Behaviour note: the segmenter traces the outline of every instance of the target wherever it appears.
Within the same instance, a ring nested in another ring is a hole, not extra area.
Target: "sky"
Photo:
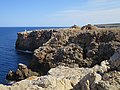
[[[119,23],[120,21],[120,0],[0,0],[0,27],[11,27],[30,26],[32,27],[37,26],[41,27],[50,26],[52,27],[57,26],[70,26],[74,24],[81,26],[89,23],[94,24],[114,23]]]

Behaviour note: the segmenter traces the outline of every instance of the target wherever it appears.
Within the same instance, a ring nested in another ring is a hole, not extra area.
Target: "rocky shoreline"
[[[11,71],[7,74],[7,79],[12,80],[18,81],[20,82],[17,82],[11,86],[0,85],[0,90],[120,90],[120,28],[109,28],[101,29],[96,27],[89,24],[89,25],[84,26],[81,28],[77,26],[74,25],[73,27],[69,28],[61,29],[41,30],[20,32],[18,33],[18,37],[16,43],[16,49],[34,51],[33,58],[29,67],[26,66],[22,64],[18,64],[18,68],[15,72]]]

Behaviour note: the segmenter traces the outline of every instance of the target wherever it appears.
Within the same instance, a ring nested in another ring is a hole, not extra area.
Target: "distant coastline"
[[[110,24],[95,24],[95,26],[97,26],[99,28],[120,28],[120,23],[112,23]]]

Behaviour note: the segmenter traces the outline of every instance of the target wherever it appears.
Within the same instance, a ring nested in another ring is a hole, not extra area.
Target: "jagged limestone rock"
[[[97,30],[97,27],[90,24],[84,26],[80,29],[83,30]]]
[[[35,72],[34,72],[29,69],[28,68],[26,65],[19,63],[18,66],[18,68],[15,72],[10,70],[6,77],[6,79],[13,81],[17,81],[25,79],[31,76],[38,76],[39,74]]]
[[[11,86],[7,86],[1,85],[0,90],[113,90],[111,89],[119,90],[120,84],[119,86],[120,80],[120,73],[119,71],[115,71],[107,72],[110,70],[109,63],[108,61],[103,61],[100,66],[98,65],[91,68],[82,68],[76,67],[72,68],[63,66],[58,66],[49,70],[48,74],[44,76],[38,77],[30,77],[24,80],[17,82]]]
[[[111,68],[114,69],[119,70],[120,72],[120,48],[118,48],[114,54],[112,55],[114,56],[111,56],[109,61],[110,63]]]
[[[31,68],[36,71],[42,71],[43,74],[46,74],[49,69],[57,66],[62,64],[63,65],[71,67],[77,66],[82,67],[92,67],[97,64],[100,64],[102,61],[107,60],[113,55],[117,47],[118,48],[120,45],[120,41],[119,43],[117,39],[118,37],[119,31],[113,32],[115,31],[106,31],[100,30],[96,31],[92,30],[89,32],[80,32],[80,30],[78,34],[78,31],[76,32],[69,30],[64,31],[66,30],[62,30],[54,32],[48,42],[45,43],[44,46],[40,46],[39,48],[34,51],[33,59],[31,64]]]
[[[75,89],[79,90],[81,87],[80,81],[81,83],[83,80],[82,86],[86,86],[81,88],[88,89],[107,90],[113,89],[119,90],[119,83],[120,79],[119,75],[119,71],[114,72],[116,71],[114,70],[119,70],[119,60],[116,56],[120,57],[116,49],[120,47],[120,41],[119,39],[120,35],[120,31],[118,30],[104,30],[88,30],[90,31],[84,30],[83,31],[72,29],[68,29],[62,30],[64,29],[60,30],[53,30],[50,34],[49,30],[45,35],[40,34],[44,31],[36,31],[32,33],[31,32],[29,33],[31,37],[28,37],[25,33],[25,37],[21,36],[21,41],[19,43],[21,42],[20,47],[22,46],[25,50],[30,48],[25,48],[27,44],[28,46],[27,47],[36,46],[37,46],[37,48],[34,52],[33,60],[32,60],[30,69],[35,70],[38,72],[42,72],[43,74],[47,74],[48,72],[48,75],[39,77],[33,80],[31,80],[27,79],[14,84],[13,86],[7,87],[8,90],[10,89],[14,90],[15,88],[19,90],[19,89],[24,90],[28,89],[29,90],[36,90],[34,89],[43,90],[52,90],[61,89],[59,90]],[[19,69],[15,72],[10,71],[10,75],[11,77],[14,73],[21,77],[22,78],[28,76],[32,76],[27,74],[31,73],[29,71],[29,70],[24,67],[23,68],[19,67]],[[49,38],[44,42],[41,40],[44,40],[47,35],[48,33]],[[31,43],[26,42],[24,41],[30,40],[32,36],[33,39]],[[35,48],[30,49],[34,51]],[[114,54],[115,50],[117,54]],[[20,71],[24,71],[26,73],[24,73]],[[84,79],[87,77],[89,79]],[[100,78],[101,76],[102,80]],[[1,87],[4,88],[4,86]],[[97,78],[97,83],[96,81]]]
[[[35,31],[30,31],[20,32],[18,33],[18,37],[16,41],[16,49],[24,50],[28,50],[33,51],[38,48],[40,47],[38,46],[41,46],[50,39],[52,34],[52,30],[37,30]]]
[[[80,27],[76,25],[74,25],[69,28],[76,29],[80,29]]]
[[[96,90],[120,90],[120,72],[118,71],[111,71],[106,73],[105,73],[102,78],[102,79],[96,86],[96,88],[99,88]]]

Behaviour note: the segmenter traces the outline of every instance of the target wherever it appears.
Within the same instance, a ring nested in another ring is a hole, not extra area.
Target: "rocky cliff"
[[[99,29],[97,28],[93,30],[92,28],[88,28],[84,30],[85,29],[82,30],[74,28],[67,28],[67,29],[45,30],[39,30],[35,31],[25,32],[18,33],[18,38],[16,42],[16,49],[29,50],[34,51],[33,59],[29,67],[31,70],[40,73],[41,75],[45,75],[46,76],[37,77],[33,80],[31,80],[32,77],[17,83],[12,86],[8,86],[8,87],[1,85],[2,88],[6,88],[6,90],[13,90],[16,88],[22,90],[37,90],[35,89],[42,90],[111,90],[116,89],[114,90],[119,90],[120,84],[120,53],[119,55],[120,49],[119,50],[120,44],[120,29]],[[23,87],[22,87],[25,83],[27,85]]]
[[[72,30],[68,29],[68,30],[57,31],[53,33],[52,34],[51,38],[47,41],[49,42],[44,43],[44,45],[39,47],[39,48],[34,51],[33,59],[31,64],[31,68],[36,71],[39,72],[43,72],[41,73],[46,74],[49,69],[52,68],[53,68],[59,65],[62,65],[70,67],[92,67],[97,64],[100,65],[100,63],[104,60],[109,60],[109,59],[114,53],[117,48],[120,47],[120,30],[113,31],[111,30],[103,31],[105,30],[96,30],[88,31]]]
[[[43,30],[39,31],[35,30],[37,31],[30,31],[20,32],[18,33],[18,37],[16,43],[16,49],[24,50],[28,50],[33,51],[41,46],[48,41],[51,37],[52,31],[50,30]]]
[[[120,49],[118,48],[111,58],[109,59],[111,60],[102,61],[100,65],[95,65],[94,67],[90,68],[83,68],[75,67],[73,68],[62,66],[61,65],[51,69],[48,72],[48,74],[40,77],[37,77],[33,76],[21,81],[16,83],[11,86],[0,85],[0,90],[120,90],[120,71],[112,70],[110,69],[116,67],[112,67],[111,64],[112,61],[115,61],[117,63],[116,61],[119,61],[120,59],[120,53],[119,55]],[[115,65],[115,63],[112,63],[112,65]],[[119,65],[120,67],[120,63],[118,63],[118,67]],[[117,55],[117,57],[113,57],[116,55]]]

